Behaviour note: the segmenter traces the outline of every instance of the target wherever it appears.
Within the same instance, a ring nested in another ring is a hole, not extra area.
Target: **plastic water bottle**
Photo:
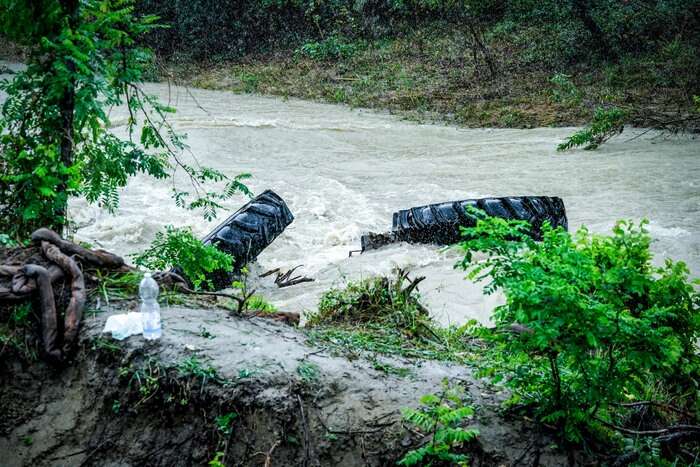
[[[159,290],[158,284],[152,277],[150,273],[146,273],[139,286],[139,295],[141,299],[141,305],[140,310],[142,314],[143,332],[143,337],[147,340],[154,340],[161,337],[161,326],[160,307],[157,301]]]

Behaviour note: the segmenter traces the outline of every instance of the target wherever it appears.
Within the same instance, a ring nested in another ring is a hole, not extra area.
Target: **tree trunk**
[[[64,93],[59,102],[60,128],[60,153],[61,163],[67,168],[72,167],[74,160],[73,121],[74,119],[75,97],[75,81],[72,77],[64,89]],[[61,234],[67,221],[67,205],[68,201],[67,190],[67,180],[63,179],[57,188],[58,194],[61,198],[58,205],[55,209],[53,224],[49,227]],[[68,17],[68,22],[71,29],[75,29],[79,18],[79,0],[61,0],[60,2],[65,16]],[[74,63],[68,59],[65,64],[69,72],[73,73],[75,69]],[[62,60],[64,57],[56,57],[56,60]]]

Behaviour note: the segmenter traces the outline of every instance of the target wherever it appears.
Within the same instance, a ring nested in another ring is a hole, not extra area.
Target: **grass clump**
[[[396,270],[394,278],[382,277],[374,277],[349,283],[345,289],[332,289],[323,294],[320,300],[318,311],[308,319],[308,326],[324,324],[355,326],[376,325],[398,329],[407,336],[419,336],[433,333],[431,321],[427,310],[420,302],[415,292],[417,286],[425,277],[410,280],[406,271]]]
[[[390,355],[408,358],[466,362],[471,359],[476,348],[471,335],[472,322],[460,327],[441,328],[434,323],[416,292],[418,284],[423,278],[410,279],[406,271],[396,270],[393,277],[374,277],[350,283],[343,289],[333,288],[322,295],[317,312],[309,317],[306,325],[310,342],[353,359],[367,354],[372,361],[376,354]]]

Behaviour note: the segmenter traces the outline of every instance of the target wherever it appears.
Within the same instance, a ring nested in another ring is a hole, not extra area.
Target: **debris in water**
[[[234,270],[239,271],[247,264],[255,260],[260,253],[275,240],[294,219],[284,200],[271,190],[266,190],[238,210],[218,226],[201,241],[206,244],[212,244],[222,251],[234,257]],[[212,277],[214,284],[218,289],[229,286],[232,280],[232,274],[225,274],[226,277]]]
[[[404,241],[411,243],[433,243],[445,245],[457,243],[461,238],[460,227],[475,226],[475,218],[467,213],[468,208],[480,209],[490,216],[528,221],[532,226],[532,234],[535,239],[540,237],[542,224],[547,221],[554,227],[568,228],[568,224],[563,200],[557,197],[537,196],[472,199],[427,205],[398,211],[393,214],[393,225],[390,233],[367,233],[361,237],[361,251],[376,249],[395,242]]]

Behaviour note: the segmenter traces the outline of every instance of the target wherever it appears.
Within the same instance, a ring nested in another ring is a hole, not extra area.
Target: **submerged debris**
[[[388,233],[367,233],[361,237],[361,251],[379,248],[389,244],[401,241],[412,243],[433,243],[447,245],[457,243],[461,238],[460,227],[468,227],[476,225],[476,219],[468,213],[468,209],[476,209],[484,211],[488,216],[522,220],[530,223],[533,237],[539,238],[542,225],[548,221],[552,227],[569,228],[564,205],[562,198],[541,196],[523,196],[515,197],[472,199],[421,206],[399,211],[394,213],[392,230]]]
[[[239,271],[248,263],[255,260],[260,253],[275,240],[294,219],[284,200],[271,190],[266,190],[242,207],[209,233],[202,241],[206,244],[211,244],[234,258],[234,270]],[[220,288],[230,286],[232,274],[223,274],[227,277],[217,277],[213,278],[214,285]]]

